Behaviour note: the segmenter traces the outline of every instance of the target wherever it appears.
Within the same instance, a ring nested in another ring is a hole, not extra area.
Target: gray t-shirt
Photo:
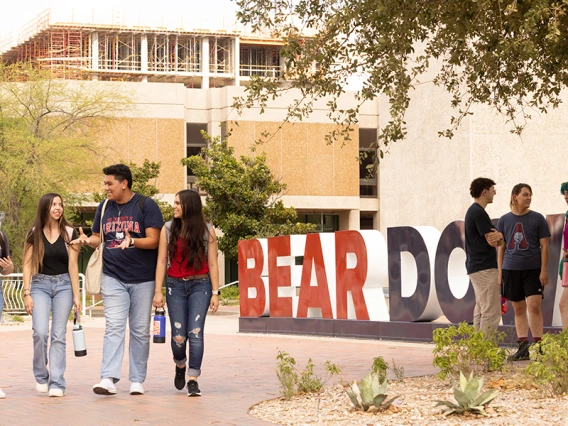
[[[528,270],[541,268],[541,256],[540,239],[550,237],[551,235],[548,225],[544,217],[539,213],[530,210],[526,215],[519,216],[509,212],[500,218],[497,225],[497,229],[503,234],[505,242],[505,252],[503,264],[503,269],[512,270]]]

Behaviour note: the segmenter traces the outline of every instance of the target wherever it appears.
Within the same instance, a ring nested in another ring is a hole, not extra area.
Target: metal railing
[[[4,312],[11,314],[26,314],[23,295],[23,273],[14,273],[6,276],[0,276],[0,282],[2,283],[1,290],[3,292],[4,300]],[[79,274],[79,286],[81,295],[82,309],[82,315],[85,315],[88,308],[86,306],[86,293],[84,290],[84,274]]]

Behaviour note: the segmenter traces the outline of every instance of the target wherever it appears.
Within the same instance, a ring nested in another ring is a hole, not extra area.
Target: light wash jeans
[[[54,276],[37,274],[32,277],[30,291],[33,302],[32,321],[34,354],[33,359],[33,371],[37,383],[43,384],[48,383],[49,389],[60,389],[65,391],[66,385],[64,374],[66,367],[66,330],[69,317],[73,304],[73,293],[69,273]],[[50,311],[52,315],[51,336],[49,332],[49,325]],[[49,359],[50,367],[48,371],[48,337],[50,337]]]
[[[167,284],[166,297],[172,332],[171,344],[174,361],[177,365],[185,364],[187,360],[186,349],[189,338],[189,360],[188,377],[199,377],[201,373],[201,366],[204,353],[204,329],[206,316],[210,305],[212,286],[209,278],[186,281],[179,279],[168,277]]]
[[[101,378],[111,378],[116,384],[120,379],[121,368],[124,351],[126,326],[128,319],[130,332],[129,345],[129,381],[143,383],[146,377],[150,343],[150,335],[151,311],[155,285],[155,281],[150,281],[132,284],[124,283],[113,277],[103,274],[101,284],[101,292],[103,299],[106,324],[103,346],[103,357],[101,367]]]

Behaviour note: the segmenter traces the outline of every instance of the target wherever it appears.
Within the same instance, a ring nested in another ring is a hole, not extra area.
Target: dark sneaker
[[[187,384],[187,388],[188,396],[191,397],[201,396],[201,392],[198,386],[198,385],[197,381],[193,380],[189,380]]]
[[[174,385],[178,390],[182,390],[185,386],[185,377],[186,367],[181,368],[176,365],[175,376],[174,381]]]
[[[529,360],[530,358],[529,348],[530,346],[529,342],[525,340],[526,341],[520,341],[518,350],[514,354],[509,357],[509,360],[514,361],[516,361]]]

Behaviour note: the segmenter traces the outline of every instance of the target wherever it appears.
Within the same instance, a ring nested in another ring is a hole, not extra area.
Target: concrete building
[[[116,158],[142,163],[144,159],[162,162],[158,186],[164,200],[173,201],[174,194],[181,189],[195,187],[195,177],[179,163],[181,158],[198,153],[205,145],[200,129],[223,138],[230,129],[229,143],[234,146],[237,155],[250,154],[250,149],[263,132],[272,133],[270,141],[257,148],[257,152],[266,152],[268,162],[275,176],[287,184],[287,191],[283,198],[284,203],[297,209],[300,221],[317,223],[320,230],[325,231],[379,227],[378,180],[367,180],[365,165],[359,165],[359,151],[367,149],[377,136],[378,120],[378,103],[368,103],[360,115],[358,127],[354,129],[351,142],[344,145],[326,143],[325,136],[336,127],[327,117],[328,109],[323,101],[315,105],[313,114],[302,122],[282,124],[288,105],[300,94],[291,92],[272,102],[263,115],[258,108],[247,109],[240,117],[232,108],[233,98],[242,94],[252,75],[280,76],[283,66],[279,53],[282,43],[267,36],[252,36],[239,31],[219,31],[125,25],[121,22],[99,23],[55,20],[50,11],[46,10],[22,29],[17,37],[0,41],[0,60],[5,63],[30,61],[72,84],[79,80],[131,93],[136,106],[128,117],[117,120],[110,133],[101,135],[101,143],[114,147]],[[346,108],[353,106],[355,101],[348,93],[339,103]]]

